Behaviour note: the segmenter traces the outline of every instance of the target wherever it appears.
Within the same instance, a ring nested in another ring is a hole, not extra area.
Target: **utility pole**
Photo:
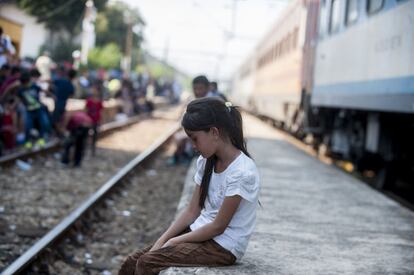
[[[227,58],[228,50],[228,45],[230,41],[231,40],[235,38],[236,28],[237,7],[237,1],[239,0],[233,0],[231,15],[231,27],[229,31],[225,30],[224,29],[223,35],[224,41],[223,49],[223,53],[219,55],[216,64],[214,72],[216,80],[217,79],[218,79],[220,75],[220,65],[224,65],[223,64]]]
[[[232,17],[231,34],[232,39],[235,35],[236,31],[236,23],[237,7],[237,1],[239,0],[233,0],[232,11]]]
[[[170,37],[168,36],[165,41],[165,43],[163,57],[164,62],[167,63],[168,61],[169,52],[170,42]]]
[[[125,54],[123,68],[126,75],[129,76],[129,75],[131,71],[132,48],[132,44],[133,36],[132,27],[133,25],[132,20],[129,19],[131,18],[127,18],[127,30],[125,48]]]
[[[95,27],[96,13],[96,9],[92,0],[88,0],[85,5],[85,11],[84,18],[82,22],[82,34],[81,53],[80,60],[83,65],[86,65],[87,63],[89,49],[93,48],[95,45]]]

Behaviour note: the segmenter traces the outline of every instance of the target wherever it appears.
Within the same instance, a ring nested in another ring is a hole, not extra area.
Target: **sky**
[[[123,0],[130,5],[138,8],[146,24],[144,31],[145,42],[143,47],[152,54],[162,59],[190,76],[205,74],[209,79],[223,82],[231,79],[233,74],[246,57],[253,51],[258,42],[275,22],[290,0]]]

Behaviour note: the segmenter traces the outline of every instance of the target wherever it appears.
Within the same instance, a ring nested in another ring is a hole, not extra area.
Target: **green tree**
[[[37,1],[29,0],[15,0],[16,4],[30,14],[37,18],[38,22],[45,23],[47,27],[52,31],[66,30],[72,35],[80,32],[81,28],[81,23],[84,13],[86,0],[35,0]],[[98,11],[104,8],[108,0],[94,0],[94,4]]]
[[[128,30],[128,21],[133,26],[141,26],[145,25],[141,18],[139,11],[121,2],[117,2],[114,4],[110,4],[98,14],[96,22],[96,45],[101,47],[109,43],[115,43],[120,46],[122,52],[125,52],[126,35]],[[133,31],[132,36],[132,48],[138,48],[142,40],[142,34]]]
[[[102,68],[106,69],[115,68],[119,68],[122,54],[118,46],[114,43],[110,43],[102,47],[97,47],[93,49],[89,52],[88,59],[88,66],[92,68]]]
[[[43,45],[41,50],[39,54],[44,50],[49,50],[51,54],[52,59],[57,62],[61,62],[71,60],[72,58],[72,54],[74,50],[79,49],[79,45],[74,43],[71,39],[61,38],[60,38],[56,44],[52,47],[49,46],[51,45]]]

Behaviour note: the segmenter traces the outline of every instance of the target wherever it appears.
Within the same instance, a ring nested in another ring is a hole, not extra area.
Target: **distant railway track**
[[[78,228],[80,224],[84,223],[84,219],[89,219],[87,213],[92,213],[96,207],[103,206],[99,203],[112,192],[123,182],[127,181],[132,171],[137,171],[145,165],[146,161],[155,156],[156,153],[168,142],[171,137],[179,128],[178,124],[168,128],[169,129],[149,147],[126,165],[117,173],[97,190],[94,192],[68,215],[64,218],[33,245],[29,248],[17,259],[6,268],[2,274],[12,274],[24,272],[29,266],[31,262],[35,260],[46,251],[53,251],[48,248],[54,245],[66,235],[64,234],[69,234],[71,229]]]
[[[39,248],[39,243],[47,249],[45,243],[53,243],[65,229],[58,233],[50,229],[55,226],[62,229],[62,223],[57,225],[68,212],[73,210],[69,216],[79,218],[87,211],[86,202],[92,207],[114,186],[131,170],[136,166],[140,167],[142,162],[152,156],[157,149],[167,141],[172,132],[176,131],[179,110],[165,110],[155,114],[155,116],[128,122],[129,128],[126,124],[118,125],[106,125],[105,134],[115,129],[126,128],[98,141],[97,157],[87,156],[81,169],[69,169],[60,166],[54,155],[45,153],[36,155],[32,162],[32,169],[28,172],[21,171],[15,166],[4,166],[0,177],[2,193],[0,195],[1,204],[0,231],[3,235],[0,239],[0,270],[11,264],[10,262],[26,251],[25,258],[18,260],[19,268],[5,269],[2,274],[12,274],[18,272],[32,260],[42,253],[43,248],[28,258],[27,251],[34,251],[31,247],[35,241],[35,247]],[[114,174],[120,167],[124,168],[103,186],[104,179]],[[75,206],[92,193],[88,200],[84,201],[82,209],[79,205],[74,211]],[[126,168],[122,167],[140,152],[139,156],[129,163]],[[153,141],[163,134],[163,138],[153,145]],[[50,230],[48,238],[41,237]],[[56,234],[52,239],[50,235],[52,231]],[[166,134],[166,129],[172,129]],[[69,218],[65,218],[66,223]]]
[[[34,150],[23,150],[13,153],[0,157],[0,166],[3,166],[13,164],[16,160],[21,159],[26,159],[56,151],[60,148],[61,144],[58,140],[53,140],[43,147],[32,149]],[[146,116],[134,116],[125,121],[116,121],[107,123],[102,125],[99,129],[98,137],[102,137],[111,133],[115,131],[131,125],[140,121],[146,118]]]

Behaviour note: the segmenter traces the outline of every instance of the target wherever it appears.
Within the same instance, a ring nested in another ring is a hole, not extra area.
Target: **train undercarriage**
[[[352,170],[357,171],[366,177],[372,178],[374,186],[379,189],[393,189],[399,181],[411,184],[414,178],[414,115],[410,114],[375,112],[370,112],[357,110],[314,107],[309,109],[304,124],[303,131],[299,131],[299,137],[310,140],[315,149],[335,159],[345,160],[352,163]]]

